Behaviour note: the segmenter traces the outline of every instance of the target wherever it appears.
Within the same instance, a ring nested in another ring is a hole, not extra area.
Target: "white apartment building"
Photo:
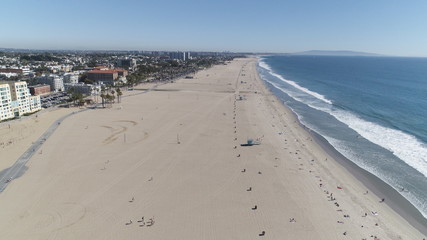
[[[40,96],[31,96],[29,97],[30,111],[31,113],[36,111],[41,110],[41,101]]]
[[[11,118],[15,117],[14,116],[11,105],[12,101],[11,93],[9,84],[5,83],[0,83],[0,121]]]
[[[80,83],[66,83],[64,84],[65,88],[66,89],[64,90],[68,92],[71,88],[74,92],[79,93],[81,93],[87,95],[95,95],[99,92],[100,92],[101,87],[100,85],[96,85]]]
[[[9,83],[9,84],[11,88],[11,93],[13,101],[12,102],[12,108],[15,115],[16,116],[20,116],[26,113],[30,113],[30,105],[29,100],[30,94],[29,90],[25,81],[21,82],[13,82]]]
[[[0,120],[2,120],[20,116],[40,110],[41,110],[41,103],[40,96],[31,96],[26,81],[20,82],[6,82],[0,83],[0,94],[1,98],[0,111]]]
[[[77,84],[78,82],[79,75],[78,74],[70,73],[66,73],[65,75],[64,73],[63,80],[64,84],[66,83]]]

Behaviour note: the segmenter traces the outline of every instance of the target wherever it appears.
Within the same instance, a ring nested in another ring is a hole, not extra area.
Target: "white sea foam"
[[[390,151],[397,157],[427,177],[427,146],[420,141],[415,137],[398,130],[385,127],[378,124],[367,121],[350,112],[334,108],[332,105],[313,102],[312,100],[297,93],[283,88],[272,82],[267,80],[271,84],[276,88],[284,92],[294,99],[307,105],[312,108],[325,112],[331,115],[339,121],[345,124],[369,141],[382,147]],[[283,81],[283,77],[275,73],[270,68],[269,73]],[[310,92],[302,91],[321,100],[328,103],[315,95],[318,94],[308,90]],[[285,82],[299,90],[302,90],[299,88],[294,86],[294,82],[285,80]],[[268,69],[261,65],[262,60],[260,62],[260,66],[268,70]]]
[[[262,58],[258,63],[259,63],[259,66],[271,72],[272,72],[272,70],[269,65],[264,62]]]
[[[415,137],[401,131],[389,128],[364,120],[353,114],[346,111],[333,109],[335,110],[328,112],[338,120],[344,123],[354,130],[366,139],[388,150],[409,165],[427,177],[427,147]]]
[[[319,102],[315,103],[309,98],[305,97],[298,93],[281,87],[268,79],[263,79],[279,90],[285,93],[297,101],[307,105],[312,108],[328,113],[341,122],[342,122],[357,132],[366,139],[389,150],[398,157],[426,176],[427,164],[425,156],[426,150],[425,145],[421,144],[418,140],[411,136],[396,130],[388,129],[377,124],[371,123],[361,119],[350,113],[342,110],[334,110],[331,105]],[[380,178],[387,183],[397,189],[400,183],[396,182],[394,177],[385,175],[378,168],[379,166],[372,165],[365,163],[366,159],[361,158],[361,156],[346,144],[339,140],[322,134],[331,145],[347,158],[352,160],[355,164]],[[412,193],[406,193],[405,196],[422,214],[427,219],[427,204],[422,201]],[[299,120],[305,125],[318,133],[323,132],[305,121],[297,114]],[[395,151],[388,149],[387,145],[393,145],[389,148],[398,148],[399,150]],[[420,155],[425,157],[418,158],[419,155],[414,154],[422,151]],[[392,139],[389,144],[387,144],[388,139]],[[413,148],[417,149],[411,154]],[[397,152],[404,156],[396,155]],[[400,136],[401,141],[398,140]]]
[[[427,163],[426,154],[427,150],[425,145],[412,136],[397,130],[386,128],[380,125],[366,121],[347,111],[335,109],[333,106],[320,101],[316,102],[314,98],[306,96],[289,88],[284,88],[274,82],[264,79],[277,89],[287,94],[295,100],[307,105],[310,107],[327,113],[348,126],[357,132],[366,139],[390,151],[396,156],[421,173],[426,177]],[[329,136],[322,134],[331,145],[347,158],[351,160],[360,167],[375,175],[399,191],[401,182],[397,182],[394,176],[385,175],[378,165],[368,164],[364,158],[357,152],[356,152],[349,146],[340,140],[332,138]],[[410,192],[406,193],[400,193],[420,211],[425,218],[427,218],[427,205],[422,196],[418,196],[417,192]],[[297,115],[300,121],[308,127],[317,132],[323,132],[305,121],[298,113]]]
[[[318,93],[312,91],[306,88],[299,85],[295,82],[284,78],[280,75],[274,72],[265,62],[261,61],[259,62],[259,66],[269,71],[270,74],[276,77],[282,81],[283,81],[299,90],[313,96],[318,99],[329,104],[332,104],[332,101],[328,100],[326,97]]]
[[[387,128],[378,124],[367,121],[350,112],[335,108],[330,102],[323,100],[311,92],[304,91],[274,72],[267,64],[260,60],[258,65],[267,70],[269,74],[278,78],[284,82],[292,86],[291,88],[286,88],[277,83],[268,80],[268,78],[262,78],[266,81],[269,82],[272,86],[285,93],[295,100],[307,105],[312,108],[329,114],[355,131],[367,140],[388,150],[397,157],[410,166],[422,174],[427,178],[427,145],[418,140],[417,138],[401,131],[395,129]],[[339,140],[324,135],[327,141],[346,157],[350,159],[360,167],[372,173],[396,189],[400,189],[402,182],[396,182],[395,176],[386,175],[381,169],[380,165],[369,164],[360,154],[356,152],[347,144]],[[401,194],[419,210],[426,219],[427,217],[427,204],[424,199],[423,195],[419,195],[417,192],[405,192]],[[298,117],[303,124],[317,132],[322,132],[314,126],[311,126],[304,121],[298,113]]]

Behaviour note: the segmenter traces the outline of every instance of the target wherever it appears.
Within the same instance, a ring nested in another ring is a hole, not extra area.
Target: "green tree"
[[[127,83],[126,81],[128,87],[132,87],[135,79],[135,77],[132,73],[132,75],[129,75],[126,77],[127,81]]]
[[[97,61],[93,59],[91,61],[87,63],[87,66],[90,67],[96,67],[97,63]]]
[[[77,103],[77,105],[82,106],[84,102],[83,98],[83,94],[79,92],[72,94],[74,95],[73,97],[75,106]]]
[[[76,90],[72,87],[73,88],[69,88],[67,91],[67,92],[69,99],[68,101],[71,101],[69,102],[73,101],[73,95],[75,91]]]

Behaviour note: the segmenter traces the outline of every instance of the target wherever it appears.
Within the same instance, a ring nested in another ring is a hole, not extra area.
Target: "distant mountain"
[[[360,52],[343,50],[339,51],[318,50],[317,50],[312,50],[308,51],[293,53],[289,54],[292,55],[307,55],[326,56],[383,56],[383,55],[372,53]]]

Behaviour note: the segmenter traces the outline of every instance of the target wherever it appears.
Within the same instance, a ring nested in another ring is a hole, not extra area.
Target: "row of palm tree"
[[[104,108],[106,103],[108,103],[112,105],[115,101],[117,95],[117,100],[119,104],[121,100],[121,96],[123,95],[120,88],[113,89],[112,87],[108,87],[102,86],[101,88],[101,92],[100,96],[102,100],[102,107]]]

